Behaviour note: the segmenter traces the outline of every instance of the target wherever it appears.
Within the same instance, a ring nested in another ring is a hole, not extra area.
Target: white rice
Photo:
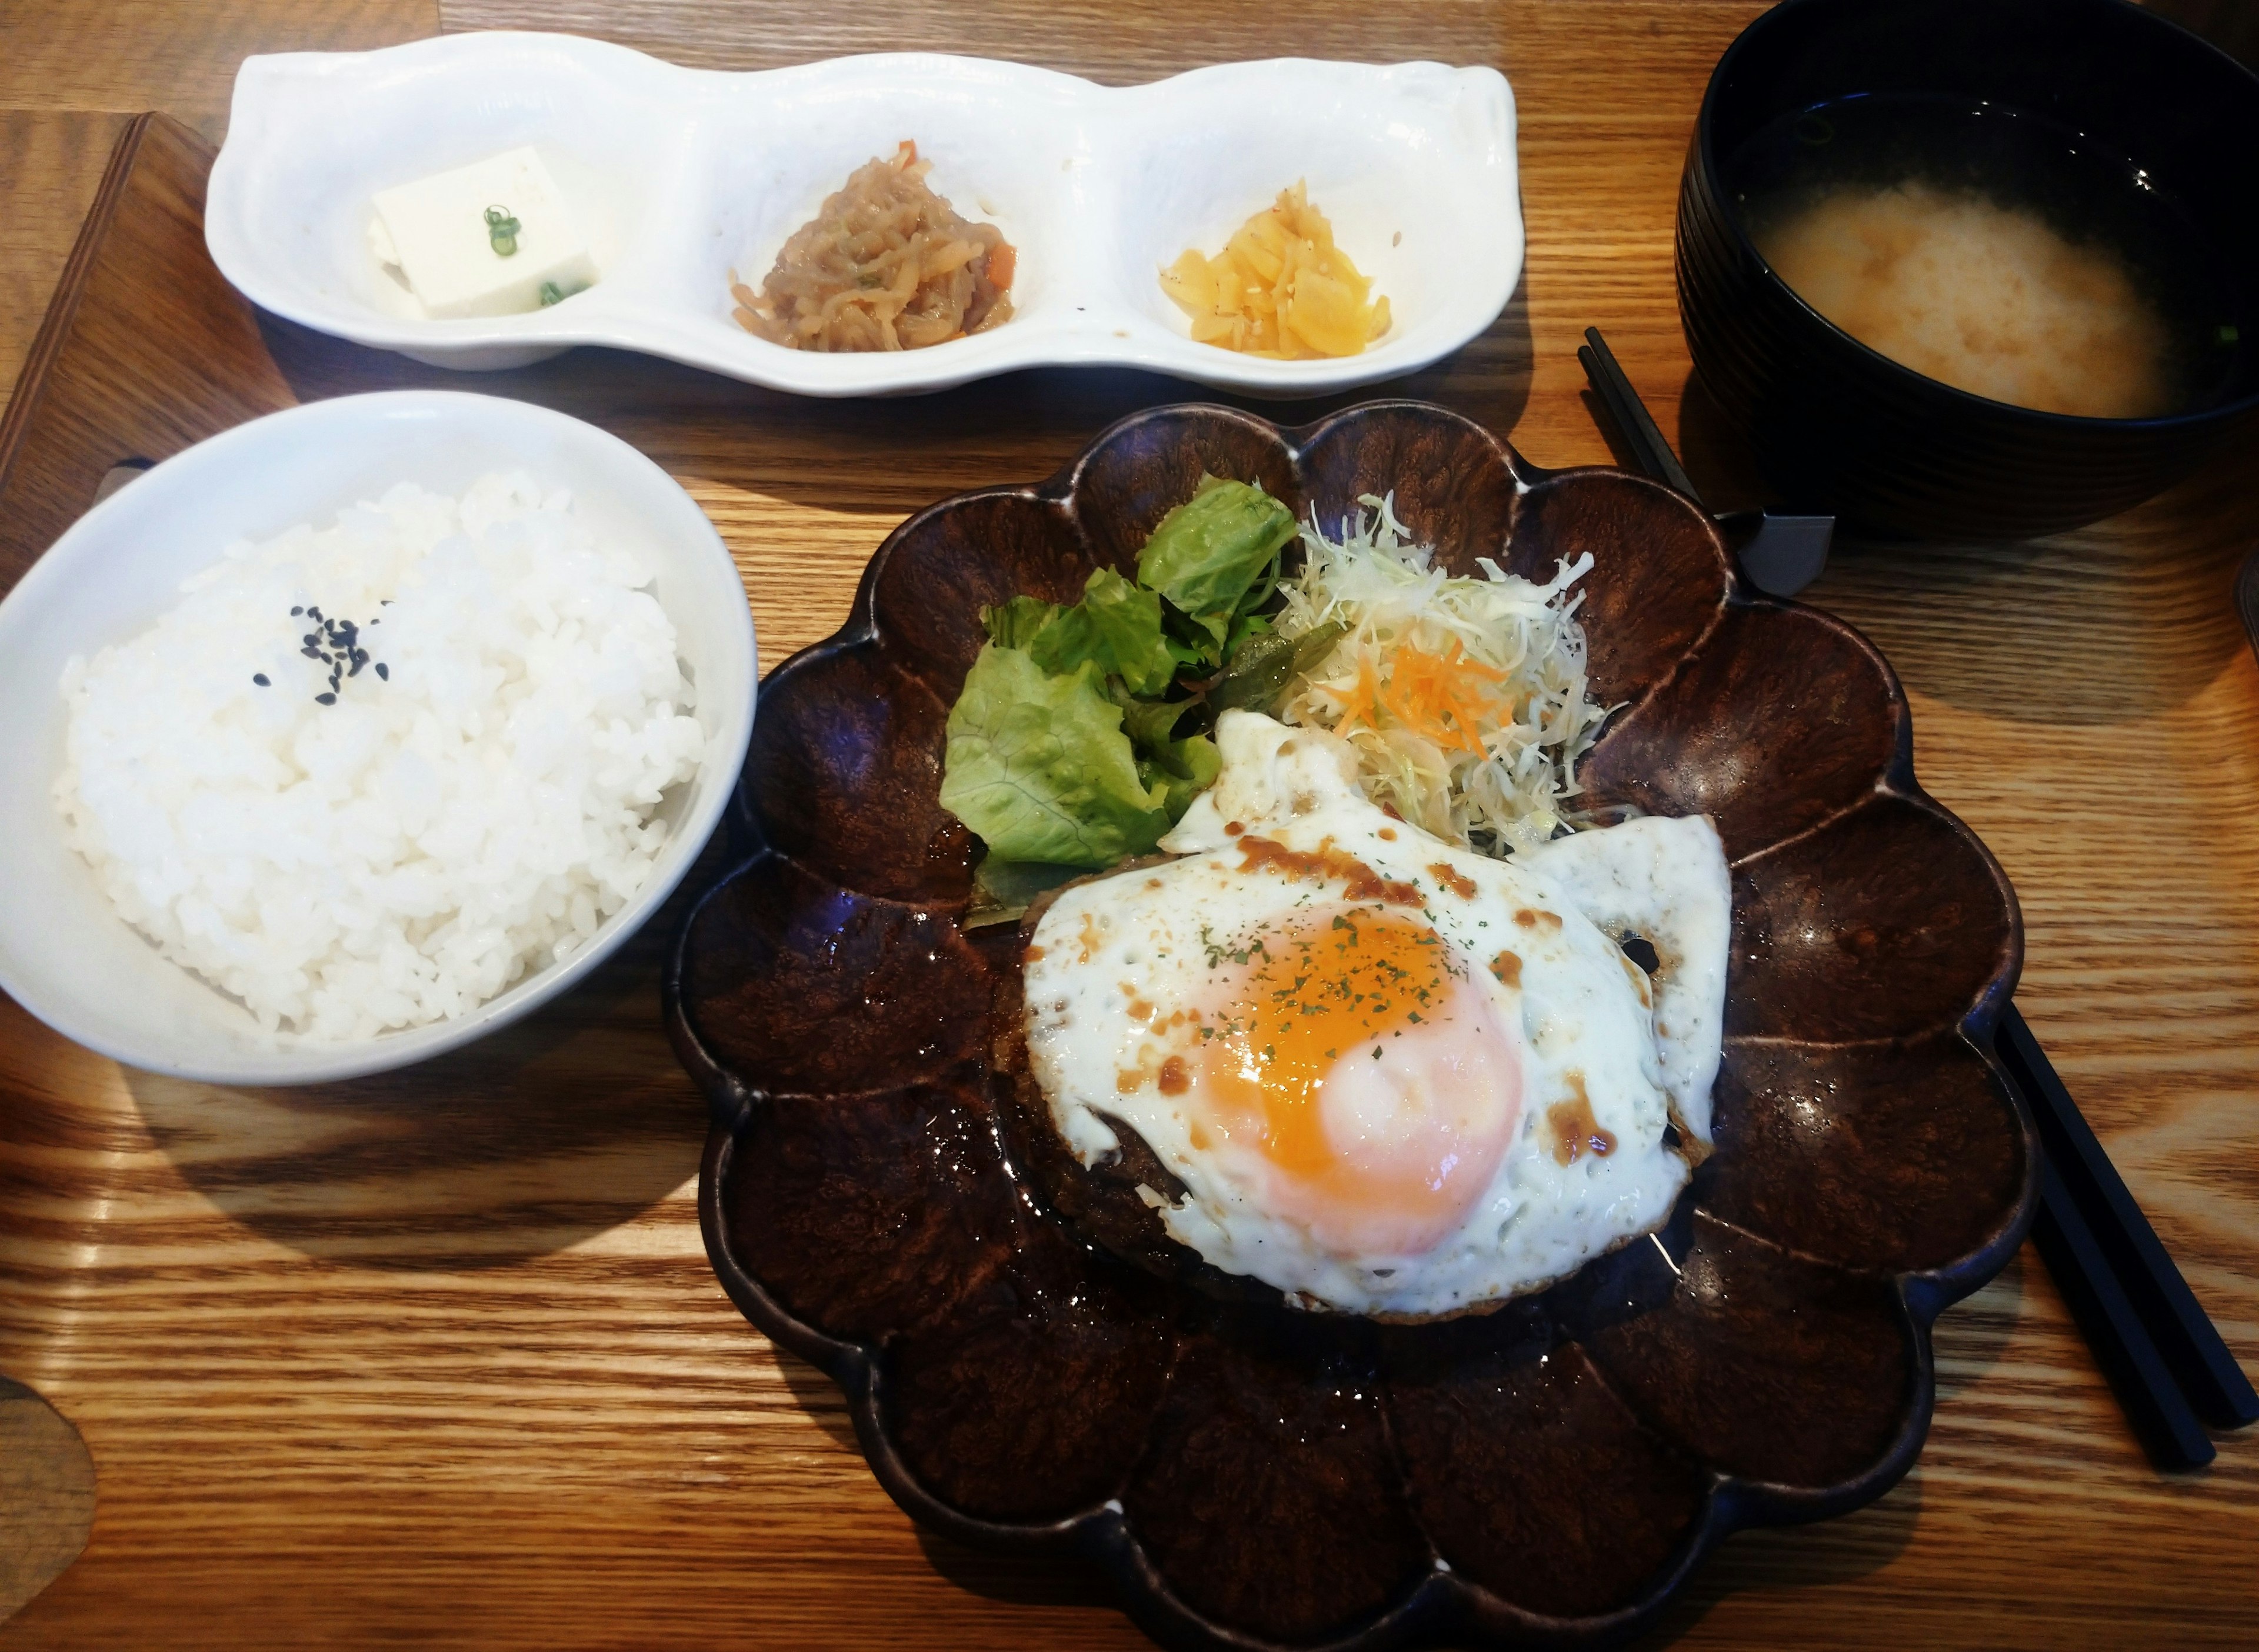
[[[407,483],[340,513],[333,528],[296,527],[264,545],[241,542],[182,586],[183,600],[145,633],[68,666],[61,685],[70,710],[65,765],[53,789],[68,837],[125,918],[171,958],[241,1000],[265,1028],[320,1040],[353,1040],[463,1014],[525,973],[572,953],[645,882],[666,834],[653,813],[666,789],[695,776],[706,746],[668,621],[638,560],[574,517],[570,496],[517,474],[481,477],[459,502]],[[368,663],[322,705],[331,667],[300,652],[318,623],[295,608],[357,623]]]

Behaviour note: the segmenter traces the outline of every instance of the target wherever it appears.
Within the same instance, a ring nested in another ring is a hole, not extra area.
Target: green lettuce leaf
[[[1139,753],[1150,755],[1166,747],[1173,740],[1176,723],[1200,702],[1193,699],[1168,701],[1135,698],[1118,693],[1113,697],[1123,714],[1123,730]]]
[[[1163,518],[1138,557],[1138,584],[1158,592],[1208,641],[1208,662],[1222,663],[1236,616],[1259,604],[1276,584],[1280,551],[1296,537],[1295,519],[1285,505],[1251,483],[1225,481],[1210,484]]]
[[[1101,568],[1090,574],[1082,601],[1057,613],[1025,646],[1037,663],[1053,673],[1065,674],[1087,660],[1096,664],[1102,673],[1119,677],[1132,694],[1156,694],[1168,687],[1177,664],[1163,636],[1160,599],[1156,593],[1141,588],[1110,568]]]
[[[1058,606],[1025,595],[1015,596],[1002,605],[983,607],[979,616],[989,641],[1001,648],[1025,649],[1060,610]]]
[[[1196,734],[1169,744],[1150,757],[1139,757],[1138,772],[1151,787],[1158,789],[1163,794],[1163,806],[1171,826],[1179,821],[1195,798],[1215,782],[1220,772],[1220,753],[1211,738]]]
[[[1019,920],[1037,897],[1083,874],[1087,868],[1004,860],[990,853],[975,868],[973,891],[960,922],[967,929]]]
[[[1003,860],[1098,868],[1151,850],[1172,821],[1167,808],[1180,778],[1170,769],[1153,785],[1143,777],[1119,708],[1107,696],[1104,674],[1089,660],[1065,674],[1047,673],[1027,652],[990,644],[982,648],[948,717],[944,773],[939,801]]]

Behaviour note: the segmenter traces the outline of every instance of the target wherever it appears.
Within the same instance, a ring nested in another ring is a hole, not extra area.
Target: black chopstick
[[[1699,502],[1699,495],[1596,326],[1586,328],[1578,356],[1598,397],[1602,401],[1642,471],[1652,478]]]
[[[2031,1235],[2104,1375],[2115,1393],[2128,1421],[2155,1465],[2168,1471],[2199,1468],[2212,1461],[2216,1452],[2074,1200],[2066,1191],[2053,1158],[2044,1151],[2040,1160],[2041,1198]]]
[[[2013,1003],[2007,1004],[1995,1034],[1995,1048],[2010,1084],[2024,1096],[2041,1136],[2040,1203],[2032,1235],[2092,1353],[2153,1462],[2165,1470],[2196,1469],[2213,1460],[2217,1451],[2198,1419],[2230,1429],[2259,1420],[2259,1398],[2191,1292]],[[1588,328],[1578,354],[1596,394],[1643,472],[1700,503],[1700,497],[1597,328]],[[2259,616],[2254,616],[2254,644],[2259,648]]]
[[[2013,1003],[1999,1022],[1995,1048],[2033,1107],[2045,1150],[2142,1321],[2158,1353],[2197,1415],[2218,1428],[2235,1428],[2259,1420],[2259,1397],[2195,1297]]]

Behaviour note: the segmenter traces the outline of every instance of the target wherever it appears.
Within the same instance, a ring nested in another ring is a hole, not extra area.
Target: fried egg
[[[1269,1284],[1298,1306],[1399,1319],[1448,1317],[1532,1292],[1664,1221],[1707,1141],[1722,1006],[1729,884],[1716,834],[1706,820],[1644,820],[1583,833],[1509,862],[1452,847],[1369,803],[1355,786],[1355,752],[1332,735],[1235,710],[1219,719],[1222,774],[1161,844],[1179,858],[1067,887],[1030,932],[1023,987],[1027,1062],[1052,1129],[1084,1170],[1119,1161],[1132,1131],[1179,1186],[1137,1188],[1171,1237],[1222,1271]],[[1653,981],[1619,944],[1626,931],[1650,939],[1664,963]]]

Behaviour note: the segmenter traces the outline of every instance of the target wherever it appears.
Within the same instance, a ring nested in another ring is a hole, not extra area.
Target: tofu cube
[[[385,240],[418,302],[432,318],[465,318],[527,312],[538,309],[545,283],[567,296],[596,281],[599,274],[575,215],[532,147],[521,147],[481,161],[375,194],[378,234],[370,238],[382,258]],[[490,206],[517,220],[514,253],[498,253],[486,215]]]

